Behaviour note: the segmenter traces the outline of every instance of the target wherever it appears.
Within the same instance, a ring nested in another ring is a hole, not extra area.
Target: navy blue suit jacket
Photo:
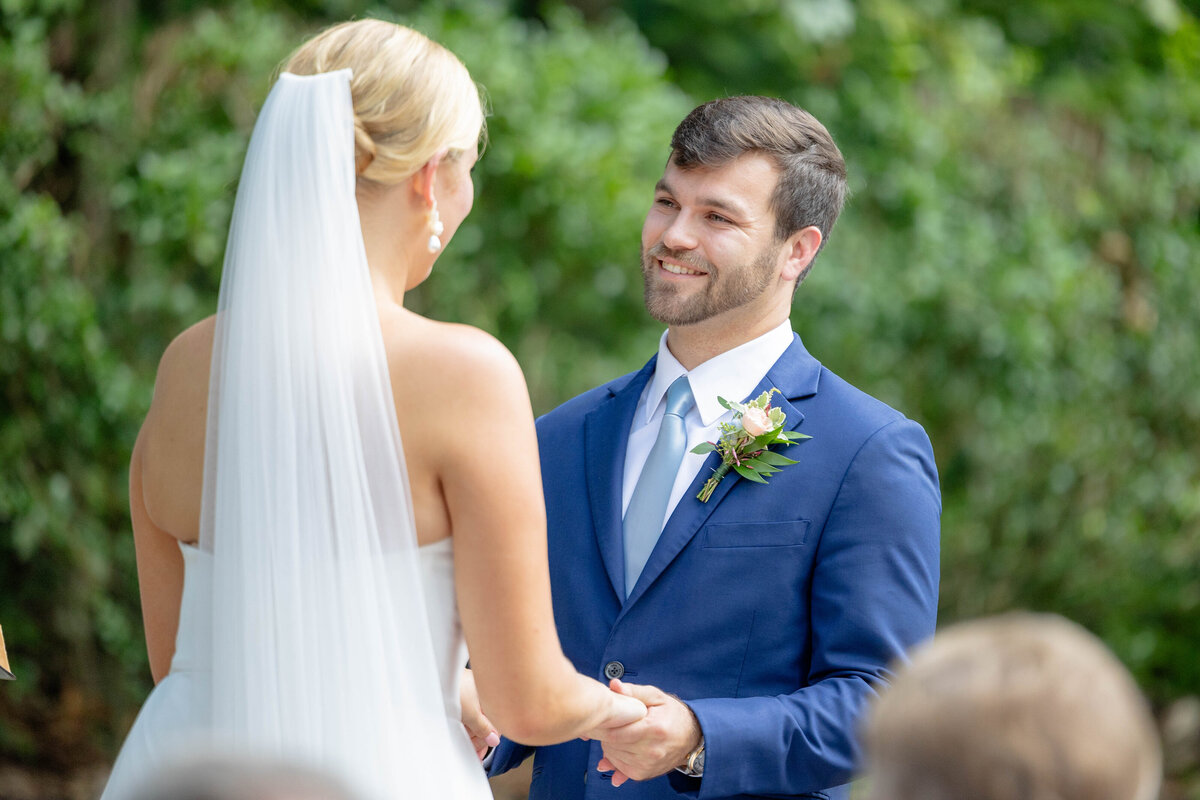
[[[797,336],[751,396],[778,387],[773,403],[785,412],[788,427],[813,437],[784,451],[800,463],[781,469],[765,486],[728,474],[705,504],[695,496],[720,460],[713,453],[673,513],[630,596],[623,598],[622,480],[630,420],[655,363],[571,400],[537,421],[546,500],[554,613],[564,651],[580,671],[605,682],[608,665],[628,682],[656,685],[689,703],[707,741],[705,775],[699,781],[677,773],[616,788],[595,768],[602,754],[600,743],[577,741],[536,749],[530,799],[541,800],[794,797],[843,798],[858,757],[856,729],[861,712],[893,661],[934,631],[939,573],[940,494],[932,449],[922,427],[844,382],[808,354]],[[496,775],[518,764],[534,750],[505,740],[495,752],[490,771]]]

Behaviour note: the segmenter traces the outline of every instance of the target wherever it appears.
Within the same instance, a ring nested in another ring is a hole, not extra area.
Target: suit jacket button
[[[614,660],[607,663],[604,668],[604,675],[610,679],[619,679],[625,674],[625,669],[622,663]]]

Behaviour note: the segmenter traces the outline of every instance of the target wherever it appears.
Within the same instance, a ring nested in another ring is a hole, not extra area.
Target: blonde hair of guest
[[[1163,776],[1161,746],[1151,712],[1129,673],[1100,640],[1075,623],[1054,615],[1015,613],[951,626],[913,654],[912,662],[880,696],[866,724],[865,741],[872,799],[907,800],[1154,800]]]

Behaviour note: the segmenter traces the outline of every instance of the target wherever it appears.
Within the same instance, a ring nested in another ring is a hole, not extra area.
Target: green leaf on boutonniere
[[[733,412],[733,421],[720,423],[720,435],[716,442],[704,442],[691,449],[691,453],[704,454],[716,451],[721,456],[721,462],[696,496],[702,502],[708,501],[718,483],[732,470],[742,477],[760,484],[767,484],[767,478],[782,468],[799,462],[767,449],[773,446],[790,446],[811,437],[805,434],[786,431],[786,413],[781,409],[770,406],[770,398],[778,389],[773,388],[745,403],[734,402],[718,396],[717,400],[722,407]],[[772,428],[757,436],[751,434],[746,428],[748,421],[752,430],[763,430],[769,424]]]
[[[778,435],[778,430],[770,431],[753,439],[752,444],[750,449],[763,449],[776,442]]]
[[[766,484],[766,479],[754,471],[744,466],[735,463],[732,468],[741,476],[753,481]]]
[[[772,466],[784,466],[799,463],[798,461],[786,457],[779,453],[768,451],[764,451],[755,458]]]
[[[756,473],[764,477],[779,471],[779,469],[756,457],[743,461],[742,465],[750,469]]]

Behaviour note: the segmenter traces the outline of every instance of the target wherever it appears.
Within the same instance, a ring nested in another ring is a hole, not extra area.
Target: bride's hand
[[[605,740],[607,732],[641,720],[646,716],[647,708],[642,701],[625,693],[614,690],[608,693],[607,703],[602,720],[593,728],[580,738],[587,739]]]
[[[472,670],[468,668],[463,670],[460,687],[461,720],[469,735],[477,756],[482,760],[487,754],[489,748],[496,747],[500,742],[499,735],[481,709]]]

